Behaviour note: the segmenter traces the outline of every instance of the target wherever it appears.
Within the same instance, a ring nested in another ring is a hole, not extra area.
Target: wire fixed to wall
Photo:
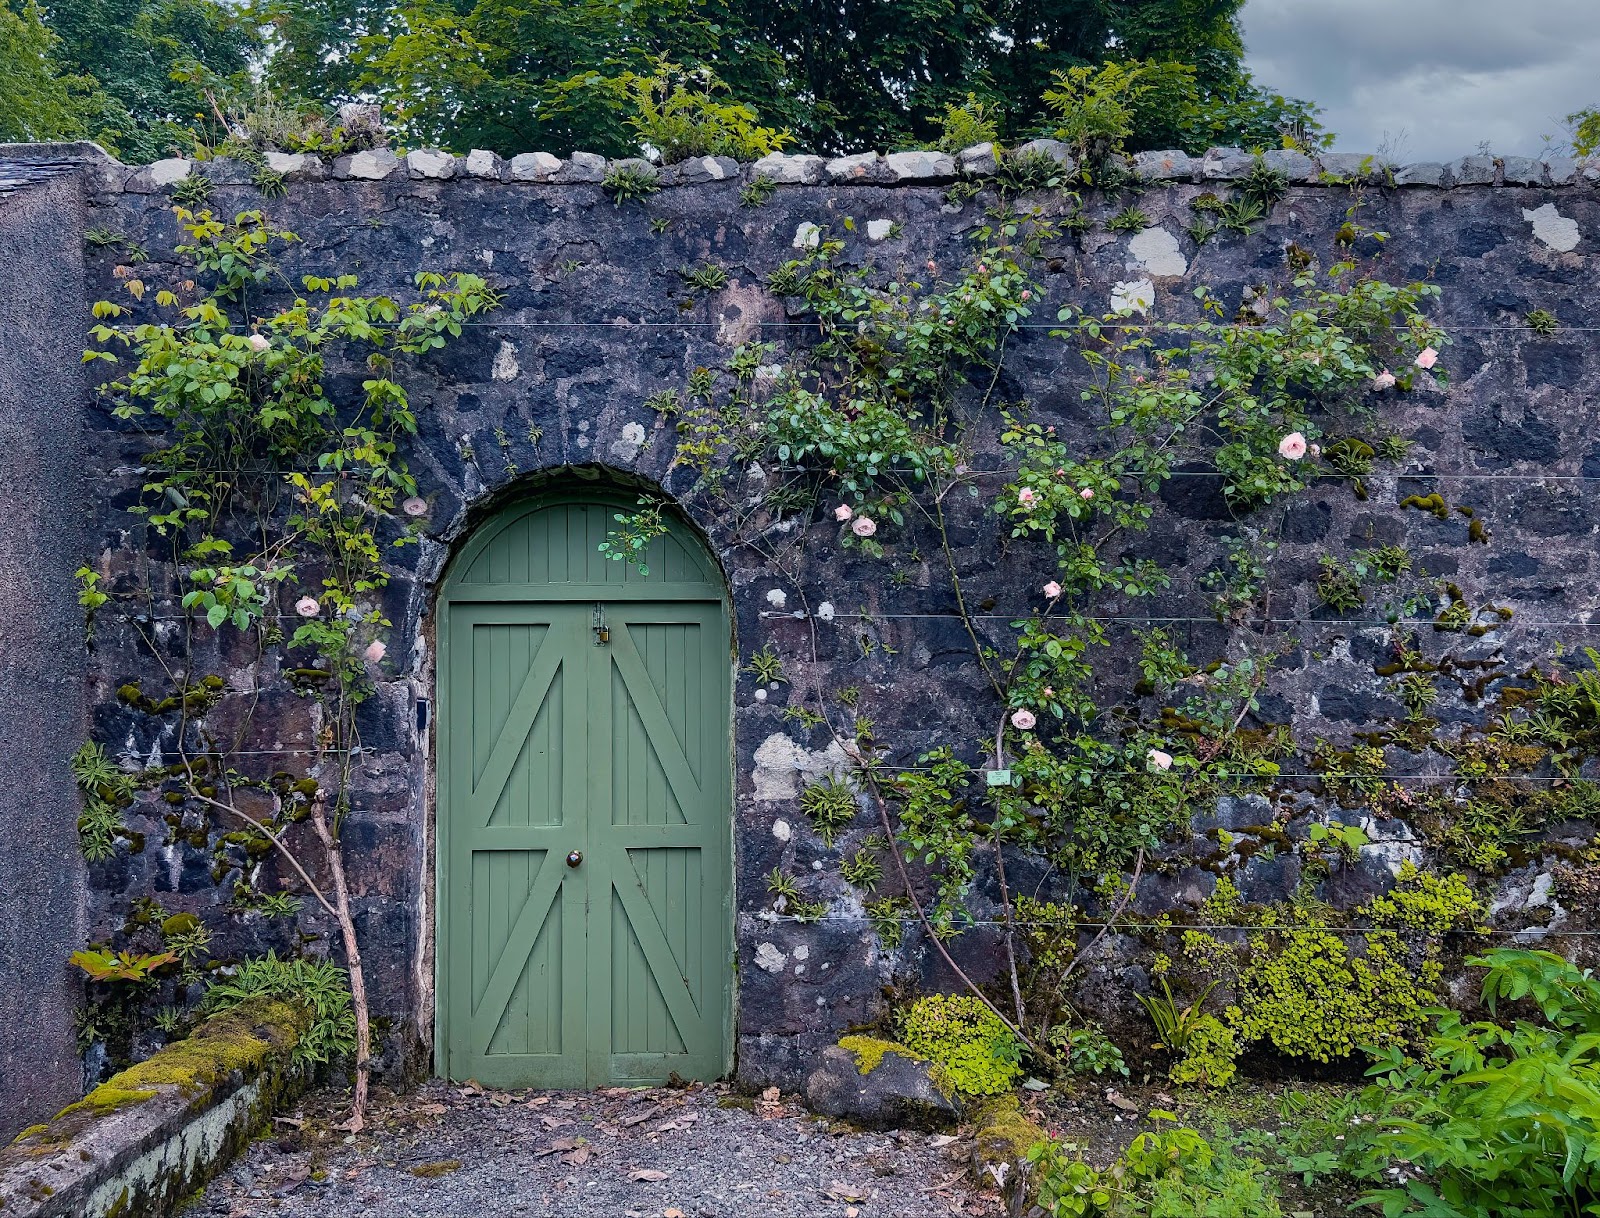
[[[1411,938],[1455,937],[1464,938],[1496,936],[1529,939],[1549,937],[1600,937],[1600,929],[1561,930],[1536,927],[1519,930],[1485,927],[1432,931],[1417,928],[1372,926],[1364,927],[1261,925],[1206,923],[1175,923],[1168,925],[1134,921],[1112,922],[1071,921],[1072,930],[1120,930],[1128,934],[1149,933],[1173,934],[1188,931],[1245,931],[1293,935],[1316,935],[1365,936],[1387,934]],[[766,922],[785,922],[803,925],[822,923],[843,923],[857,926],[890,923],[919,927],[922,921],[913,914],[874,919],[866,915],[826,914],[813,918],[772,912],[745,910],[743,914]],[[961,921],[959,928],[994,927],[1063,929],[1060,921],[974,919]]]

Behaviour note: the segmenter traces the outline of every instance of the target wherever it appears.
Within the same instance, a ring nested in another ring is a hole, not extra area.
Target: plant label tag
[[[987,786],[991,787],[1012,786],[1012,772],[1008,769],[994,769],[987,771]]]

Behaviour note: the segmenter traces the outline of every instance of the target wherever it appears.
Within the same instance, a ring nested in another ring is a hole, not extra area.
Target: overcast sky
[[[1445,160],[1474,152],[1485,141],[1495,155],[1539,155],[1546,134],[1565,142],[1563,116],[1582,107],[1600,104],[1600,0],[1249,0],[1241,13],[1249,67],[1261,84],[1314,101],[1324,109],[1320,120],[1337,135],[1336,150],[1356,152],[1389,151],[1401,160]]]

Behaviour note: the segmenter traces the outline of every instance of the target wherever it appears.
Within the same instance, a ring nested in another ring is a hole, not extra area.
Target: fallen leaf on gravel
[[[272,1119],[274,1123],[289,1125],[297,1129],[303,1128],[306,1123],[305,1118],[282,1116],[274,1116]]]
[[[659,1115],[662,1110],[658,1105],[648,1110],[625,1117],[618,1123],[623,1127],[632,1127],[643,1123]]]
[[[568,1118],[546,1117],[539,1118],[546,1129],[553,1129],[565,1125],[569,1125],[573,1122]]]
[[[846,1218],[859,1218],[859,1209],[853,1205],[846,1208],[844,1213]]]
[[[459,1170],[462,1165],[460,1161],[455,1159],[449,1159],[415,1165],[409,1169],[410,1174],[422,1179],[436,1178]]]
[[[503,1107],[508,1105],[512,1102],[511,1097],[500,1094],[490,1097],[490,1103],[495,1106]]]
[[[836,1180],[830,1183],[824,1194],[833,1200],[851,1202],[863,1201],[868,1199],[865,1191]]]
[[[484,1089],[480,1083],[473,1079],[469,1079],[459,1090],[460,1094],[465,1095],[480,1095],[484,1093]]]
[[[955,1135],[942,1134],[931,1137],[929,1141],[930,1146],[936,1149],[944,1148],[956,1142],[960,1139]]]
[[[581,1166],[589,1160],[591,1153],[587,1147],[580,1146],[567,1154],[561,1155],[561,1161],[574,1166]]]
[[[669,1207],[663,1211],[662,1218],[685,1218],[683,1211],[675,1207]]]
[[[418,1114],[432,1116],[441,1115],[448,1111],[446,1105],[435,1103],[429,1103],[418,1106],[414,1111]]]
[[[771,1103],[777,1102],[781,1097],[781,1089],[775,1085],[764,1090],[761,1094],[762,1100]]]
[[[634,1169],[629,1174],[630,1181],[637,1182],[657,1182],[669,1179],[670,1173],[654,1169]]]
[[[528,1107],[539,1107],[548,1104],[550,1101],[549,1097],[541,1095],[531,1098],[528,1102]]]
[[[1141,1108],[1138,1104],[1124,1097],[1114,1089],[1106,1092],[1106,1098],[1112,1105],[1125,1112],[1137,1113]]]

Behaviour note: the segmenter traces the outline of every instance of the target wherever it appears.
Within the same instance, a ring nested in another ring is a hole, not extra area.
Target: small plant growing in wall
[[[801,794],[801,808],[811,822],[819,837],[831,848],[837,836],[860,812],[856,795],[847,784],[831,776],[805,786]]]

